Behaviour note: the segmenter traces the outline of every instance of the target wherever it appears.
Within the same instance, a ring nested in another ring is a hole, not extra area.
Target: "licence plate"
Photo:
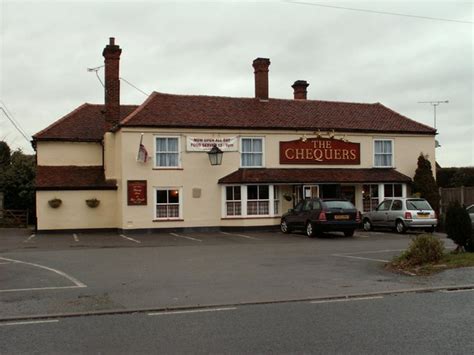
[[[347,220],[349,219],[349,215],[335,215],[334,218],[336,220]]]
[[[428,213],[419,213],[417,214],[418,218],[429,218],[430,214]]]

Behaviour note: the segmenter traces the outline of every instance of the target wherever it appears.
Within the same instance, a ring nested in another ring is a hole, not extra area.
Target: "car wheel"
[[[397,232],[397,233],[401,234],[405,233],[406,229],[405,225],[404,225],[403,221],[399,220],[397,220],[396,223],[395,228]]]
[[[314,238],[315,236],[315,231],[312,223],[311,222],[307,222],[306,227],[306,235],[310,238]]]
[[[363,229],[366,231],[371,231],[373,228],[372,224],[368,218],[367,218],[363,220]]]
[[[353,230],[347,230],[349,231],[344,231],[344,236],[347,237],[351,237],[353,236],[355,231]]]
[[[291,230],[286,220],[282,220],[284,221],[281,221],[280,228],[283,233],[287,234],[291,232]]]

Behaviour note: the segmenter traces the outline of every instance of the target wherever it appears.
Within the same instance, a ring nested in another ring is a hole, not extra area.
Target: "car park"
[[[355,229],[359,228],[360,220],[360,213],[351,202],[343,199],[329,199],[313,198],[300,201],[297,205],[282,216],[280,225],[282,233],[289,233],[293,230],[297,229],[304,230],[307,236],[311,238],[320,235],[324,232],[333,231],[343,232],[345,236],[353,236]]]
[[[403,233],[408,229],[422,229],[428,232],[433,232],[438,222],[435,212],[427,201],[421,198],[388,198],[379,204],[374,211],[368,212],[363,214],[362,222],[364,230],[369,231],[374,228],[378,227],[393,228],[399,233]]]

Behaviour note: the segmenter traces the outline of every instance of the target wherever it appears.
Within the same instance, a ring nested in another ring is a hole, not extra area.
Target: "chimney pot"
[[[292,86],[294,90],[294,99],[297,100],[306,100],[307,98],[307,87],[310,85],[304,80],[296,80]]]
[[[105,118],[108,128],[112,127],[118,124],[120,120],[120,91],[119,68],[120,55],[122,50],[119,46],[115,44],[115,37],[109,37],[109,44],[104,48],[103,52],[105,67]]]
[[[269,96],[268,71],[269,72],[270,59],[266,58],[257,58],[253,61],[253,65],[255,77],[255,97],[261,100],[268,100]]]

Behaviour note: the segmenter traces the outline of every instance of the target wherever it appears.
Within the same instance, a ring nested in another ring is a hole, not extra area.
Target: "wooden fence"
[[[28,210],[14,210],[0,209],[0,227],[28,227]]]
[[[441,212],[445,212],[448,206],[451,202],[458,201],[462,205],[468,206],[474,203],[474,187],[467,187],[461,186],[463,187],[447,188],[439,188],[441,199],[440,208],[441,206]]]

